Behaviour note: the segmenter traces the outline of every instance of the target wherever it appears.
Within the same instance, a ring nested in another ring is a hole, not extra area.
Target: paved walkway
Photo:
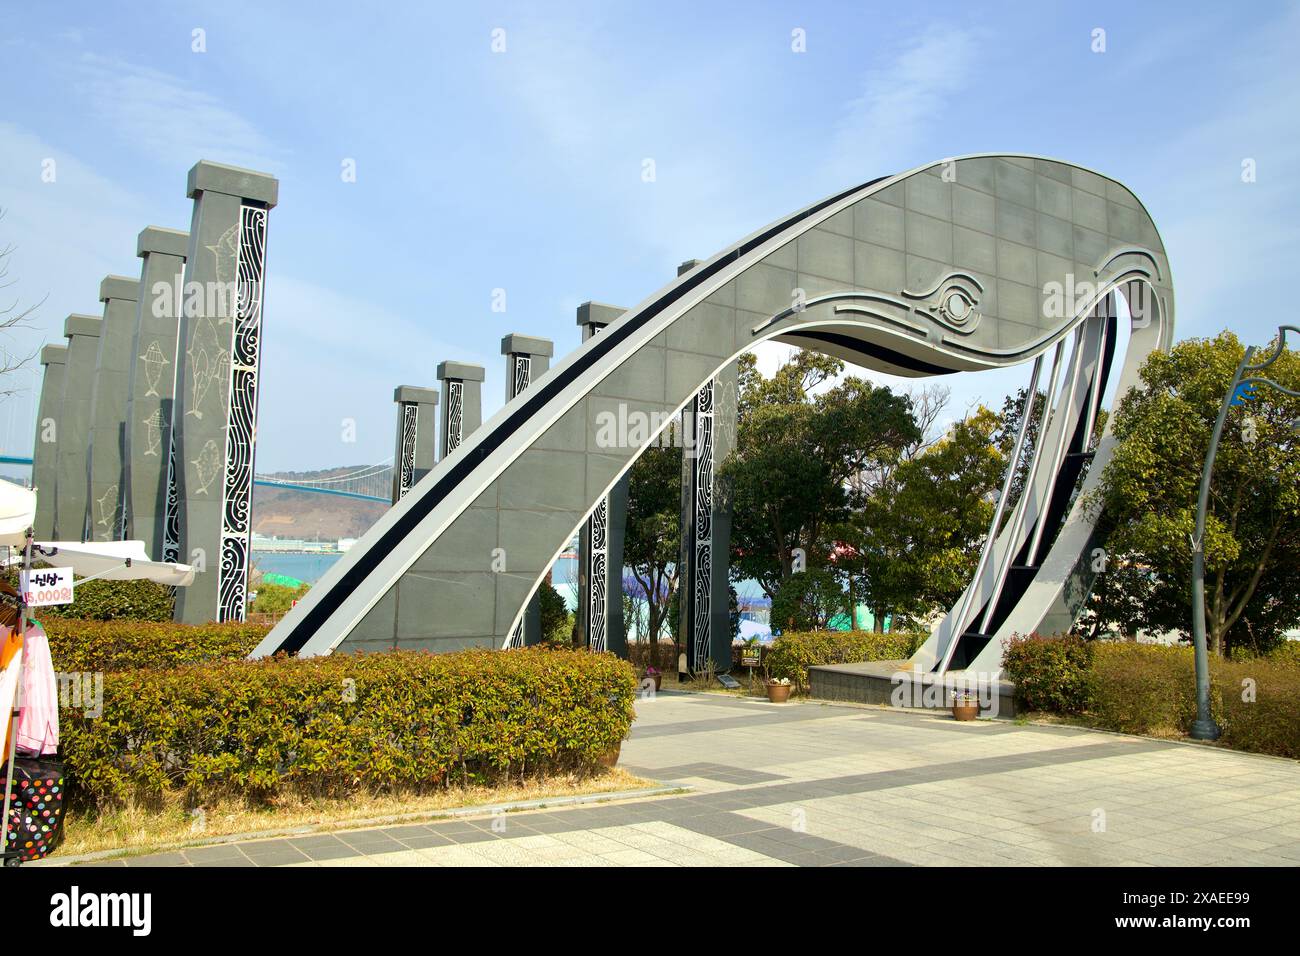
[[[638,716],[620,764],[645,777],[689,785],[692,793],[617,804],[604,804],[280,839],[260,840],[115,861],[112,865],[360,866],[815,865],[887,866],[920,864],[1133,865],[1300,865],[1300,765],[1293,762],[1063,727],[1020,726],[1003,721],[959,724],[944,716],[810,703],[779,705],[714,696],[666,693],[638,703]]]

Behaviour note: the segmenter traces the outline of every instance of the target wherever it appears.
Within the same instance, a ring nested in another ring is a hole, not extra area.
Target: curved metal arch
[[[345,643],[349,648],[499,646],[561,544],[641,450],[591,448],[592,413],[615,405],[664,414],[680,407],[712,373],[755,343],[755,322],[762,322],[763,336],[829,352],[881,370],[921,375],[1013,365],[1036,356],[1075,326],[1078,312],[1066,321],[1042,320],[1042,290],[960,261],[943,236],[974,227],[992,243],[1021,239],[1036,215],[1044,228],[1044,240],[1020,249],[1041,263],[1034,280],[1103,270],[1102,254],[1138,247],[1159,263],[1164,247],[1140,203],[1121,185],[1077,166],[1022,156],[981,155],[936,163],[848,190],[760,230],[682,276],[573,352],[444,460],[362,538],[253,653],[327,653]],[[965,303],[930,302],[928,315],[911,302],[908,320],[921,319],[922,333],[886,322],[893,299],[962,270],[992,290],[981,311],[985,319],[959,347],[944,337],[969,316]],[[1055,260],[1047,234],[1086,236],[1067,200],[1072,189],[1088,196],[1079,204],[1118,210],[1093,255]],[[795,289],[874,296],[872,314],[837,313],[827,300],[794,317],[779,318]],[[889,282],[867,278],[874,262],[906,260],[908,273]],[[958,188],[979,194],[976,222],[953,211]],[[486,545],[492,543],[523,567],[488,571]],[[896,222],[907,239],[879,239],[877,225]]]

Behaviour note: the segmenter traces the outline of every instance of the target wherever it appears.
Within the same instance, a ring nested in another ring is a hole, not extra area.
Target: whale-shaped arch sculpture
[[[1092,448],[1089,440],[1116,346],[1116,295],[1126,298],[1134,322],[1116,390],[1119,396],[1136,382],[1141,360],[1172,341],[1173,300],[1168,261],[1157,230],[1139,200],[1122,184],[1076,165],[1028,156],[984,154],[942,161],[855,187],[805,208],[747,237],[683,274],[555,365],[428,473],[356,543],[269,634],[252,655],[506,646],[531,595],[574,532],[655,437],[654,428],[609,428],[611,422],[668,422],[728,363],[763,340],[775,339],[885,372],[918,377],[1033,363],[1032,386],[1049,363],[1048,408],[1018,507],[998,517],[973,582],[914,658],[927,669],[999,670],[1002,636],[1070,625],[1089,592],[1096,519],[1079,501],[1076,484],[1085,462],[1093,461],[1085,483],[1094,482],[1111,451],[1108,435]]]

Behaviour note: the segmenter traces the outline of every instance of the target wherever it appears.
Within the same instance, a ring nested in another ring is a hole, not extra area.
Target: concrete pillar
[[[103,541],[121,540],[124,532],[123,499],[126,486],[123,472],[125,437],[125,414],[128,397],[128,378],[132,360],[132,346],[138,303],[139,285],[137,279],[119,276],[108,276],[101,282],[100,297],[104,307],[91,407],[90,459],[88,528],[90,540]]]
[[[595,652],[608,651],[626,659],[627,649],[623,613],[623,547],[626,529],[628,490],[628,475],[623,475],[584,524],[579,539],[577,624],[579,641]],[[577,308],[577,323],[582,331],[582,341],[587,341],[621,316],[626,310],[619,307],[587,301]]]
[[[398,407],[392,498],[394,505],[421,479],[432,469],[436,462],[437,409],[439,394],[437,390],[412,386],[399,386],[394,392],[394,400]]]
[[[57,442],[65,384],[65,374],[68,352],[67,345],[47,345],[41,350],[40,361],[44,369],[39,403],[33,454],[33,483],[37,496],[37,507],[34,529],[37,540],[54,540],[58,465]]]
[[[137,255],[142,259],[137,315],[132,341],[124,464],[126,480],[126,538],[142,540],[153,560],[179,561],[179,514],[176,507],[175,450],[172,421],[176,380],[180,363],[178,343],[179,320],[183,302],[183,273],[189,238],[187,232],[151,226],[142,230],[137,239]]]
[[[267,219],[278,198],[278,180],[268,175],[201,160],[189,172],[187,193],[195,202],[185,267],[185,302],[180,325],[181,359],[173,417],[176,440],[181,560],[200,568],[192,585],[178,591],[176,618],[187,623],[244,619],[252,528],[252,505]]]
[[[465,438],[482,424],[481,386],[485,378],[485,369],[481,365],[451,361],[445,361],[438,364],[436,373],[441,385],[440,443],[441,457],[445,458],[460,445]]]
[[[506,402],[511,401],[548,370],[554,347],[550,340],[512,333],[501,340],[501,354],[506,357]],[[510,647],[539,644],[542,638],[539,596],[535,594],[527,606],[523,617],[511,637]]]
[[[701,387],[683,412],[685,451],[683,457],[681,569],[679,573],[679,636],[686,649],[688,671],[706,674],[710,663],[715,673],[727,672],[732,667],[729,596],[729,558],[731,515],[731,500],[727,488],[716,478],[716,470],[735,446],[737,367],[733,362]],[[678,267],[679,276],[693,268],[699,261],[691,259]]]
[[[554,345],[550,340],[513,333],[502,338],[501,353],[507,358],[506,401],[510,401],[545,373],[549,368],[549,361],[554,353]]]
[[[56,536],[58,540],[86,541],[87,494],[89,478],[88,454],[91,425],[91,407],[102,320],[95,316],[72,313],[65,321],[65,335],[68,339],[68,359],[65,371],[64,393],[57,435],[58,457],[56,495]]]

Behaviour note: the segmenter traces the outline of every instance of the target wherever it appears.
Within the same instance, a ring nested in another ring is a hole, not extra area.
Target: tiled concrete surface
[[[1082,865],[1300,865],[1300,766],[1292,762],[1069,728],[1019,726],[1002,721],[960,725],[943,716],[807,703],[780,705],[710,696],[666,693],[638,704],[638,719],[623,749],[622,765],[644,776],[691,785],[690,795],[608,804],[215,846],[116,861],[109,865],[290,866],[640,866],[721,866],[969,864]]]

